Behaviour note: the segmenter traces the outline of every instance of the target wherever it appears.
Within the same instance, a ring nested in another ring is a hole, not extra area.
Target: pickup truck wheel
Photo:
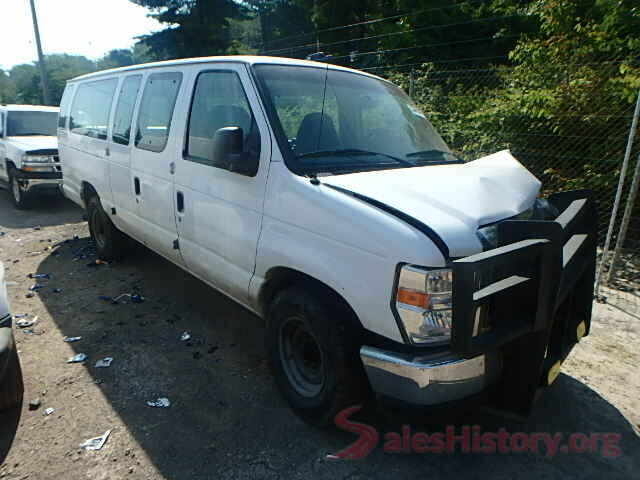
[[[22,373],[20,364],[16,349],[13,348],[3,377],[0,381],[0,412],[14,407],[18,405],[22,402],[24,390]]]
[[[118,230],[104,211],[99,198],[97,195],[92,195],[87,202],[87,216],[89,228],[91,236],[95,243],[98,257],[103,260],[108,261],[120,259],[126,251],[128,243],[125,234]]]
[[[9,171],[9,190],[11,197],[12,202],[17,209],[25,209],[29,207],[28,196],[24,188],[20,183],[12,167]]]
[[[359,346],[353,340],[337,309],[318,300],[306,290],[298,287],[291,287],[276,295],[268,311],[268,345],[274,377],[284,397],[297,414],[310,423],[320,426],[330,425],[338,412],[352,405],[361,404],[366,397],[368,383],[359,358]]]

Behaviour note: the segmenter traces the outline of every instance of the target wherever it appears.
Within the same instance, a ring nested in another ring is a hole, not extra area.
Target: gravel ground
[[[0,192],[0,260],[5,264],[13,313],[39,316],[32,333],[15,329],[26,388],[22,410],[0,415],[0,479],[90,479],[321,478],[515,478],[637,478],[640,465],[640,402],[639,348],[640,320],[606,305],[598,305],[591,335],[580,343],[565,364],[558,380],[543,396],[526,424],[515,423],[484,413],[472,413],[463,423],[480,425],[484,431],[496,431],[501,425],[511,432],[614,432],[621,435],[619,458],[606,458],[598,453],[559,453],[552,459],[542,453],[510,454],[389,454],[379,448],[361,461],[328,460],[326,455],[344,448],[356,438],[352,433],[312,428],[295,416],[276,391],[266,361],[263,321],[176,267],[142,248],[120,264],[87,267],[94,260],[82,211],[64,199],[46,199],[29,212],[14,211],[4,193]],[[111,429],[111,435],[102,450],[87,452],[78,447],[81,442]],[[402,425],[376,413],[364,418],[382,431],[400,431]],[[30,273],[50,273],[53,278],[39,281],[45,287],[27,299],[28,288],[36,282],[26,277]],[[97,297],[142,294],[144,303],[133,303],[126,297],[116,306]],[[170,408],[148,408],[146,401],[160,397],[170,398]],[[89,359],[82,364],[67,364],[66,358],[84,352]],[[95,368],[96,360],[113,356],[110,368]],[[412,425],[413,431],[432,431],[439,426]],[[29,401],[39,397],[42,406],[30,411]],[[64,343],[64,336],[83,336],[77,343]],[[191,333],[191,341],[179,341],[184,331]],[[54,408],[52,415],[44,415],[44,408]]]

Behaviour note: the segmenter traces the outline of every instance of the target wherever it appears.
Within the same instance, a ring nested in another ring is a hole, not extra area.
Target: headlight
[[[431,345],[450,342],[452,317],[452,295],[453,273],[451,269],[438,269],[430,270],[413,265],[406,265],[401,268],[396,291],[396,310],[401,320],[408,338],[412,344],[421,345]]]
[[[53,163],[53,160],[54,162],[53,156],[33,155],[29,155],[25,154],[22,158],[22,161],[26,163]]]

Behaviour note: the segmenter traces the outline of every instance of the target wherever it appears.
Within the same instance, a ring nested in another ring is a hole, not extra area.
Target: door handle
[[[182,213],[183,211],[184,213],[184,196],[182,192],[178,191],[177,194],[177,211]]]
[[[134,180],[134,187],[135,193],[136,195],[140,195],[140,181],[138,177],[135,177]]]

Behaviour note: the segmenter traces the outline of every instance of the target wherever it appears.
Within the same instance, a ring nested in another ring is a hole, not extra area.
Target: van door
[[[181,252],[190,270],[232,297],[242,302],[247,302],[249,284],[254,271],[257,245],[261,223],[265,190],[271,150],[269,128],[245,65],[222,64],[214,67],[194,66],[195,81],[192,88],[191,109],[186,124],[183,157],[176,165],[176,200]],[[247,158],[259,163],[252,176],[229,171],[213,154],[213,136],[218,129],[231,126],[242,127],[244,135],[244,148]]]
[[[171,124],[177,97],[182,83],[182,72],[164,71],[147,75],[138,113],[131,164],[132,179],[135,199],[138,203],[140,226],[142,234],[140,240],[159,253],[176,263],[183,264],[178,248],[177,231],[174,208],[174,195],[173,172],[176,159],[180,157],[181,142],[169,141],[171,132]]]
[[[110,161],[110,171],[111,187],[116,215],[111,218],[117,227],[141,241],[142,236],[138,198],[136,198],[134,180],[131,169],[132,131],[133,116],[142,82],[142,74],[123,77],[116,99],[115,113],[112,122],[111,134],[107,151]]]

